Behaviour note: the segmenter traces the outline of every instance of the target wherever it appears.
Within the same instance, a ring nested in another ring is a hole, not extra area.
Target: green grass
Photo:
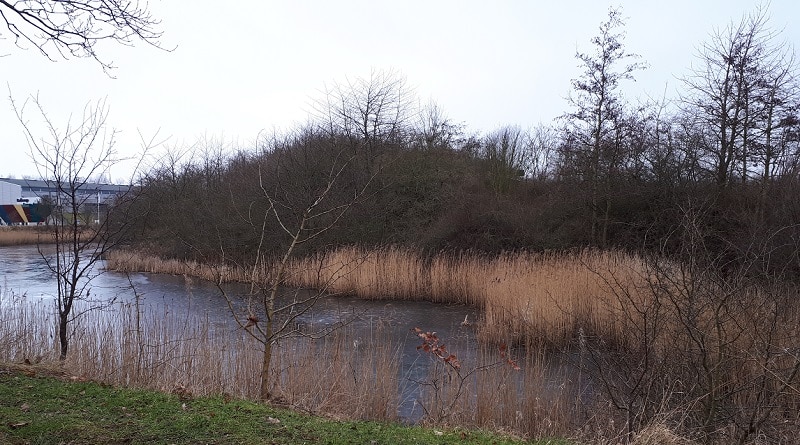
[[[502,444],[516,444],[525,442],[485,432],[458,430],[440,430],[374,422],[336,421],[302,414],[257,403],[219,397],[182,399],[175,395],[138,389],[118,388],[91,382],[81,382],[46,376],[29,376],[18,370],[0,370],[0,444],[197,444]],[[536,444],[568,444],[564,441],[540,441]]]

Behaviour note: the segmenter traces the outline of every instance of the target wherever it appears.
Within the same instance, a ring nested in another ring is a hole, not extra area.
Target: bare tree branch
[[[138,40],[163,50],[160,41],[163,32],[158,29],[160,21],[154,18],[149,10],[149,5],[135,0],[63,0],[20,0],[14,1],[0,0],[0,19],[16,45],[23,50],[29,44],[50,60],[55,60],[55,54],[66,60],[71,57],[95,59],[107,74],[115,68],[112,61],[107,61],[97,52],[97,44],[103,41],[112,41],[129,47]]]

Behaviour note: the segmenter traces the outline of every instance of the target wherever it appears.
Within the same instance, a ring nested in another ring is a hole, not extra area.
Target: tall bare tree
[[[745,182],[759,174],[766,180],[774,176],[776,164],[781,156],[775,137],[783,123],[797,112],[797,84],[795,76],[796,67],[793,54],[784,43],[778,40],[779,33],[768,26],[767,8],[758,7],[755,11],[711,36],[710,41],[704,44],[699,55],[699,66],[687,77],[683,79],[688,91],[683,100],[688,115],[693,117],[703,131],[702,150],[718,185],[726,188],[735,177]]]
[[[525,167],[526,173],[531,179],[542,180],[547,179],[551,177],[557,142],[557,135],[554,128],[541,124],[530,130],[527,147],[526,165]]]
[[[414,113],[414,97],[404,77],[393,71],[374,70],[368,78],[360,77],[353,80],[348,79],[344,82],[335,82],[324,90],[322,96],[313,103],[314,115],[328,130],[332,134],[344,134],[353,141],[357,141],[364,146],[368,155],[372,157],[376,155],[380,145],[401,142],[407,138]]]
[[[327,289],[330,283],[321,281],[315,290],[304,290],[290,287],[293,271],[291,264],[303,250],[308,254],[311,250],[308,246],[338,225],[346,214],[368,191],[372,178],[353,174],[357,154],[353,153],[347,137],[343,135],[332,135],[325,129],[310,125],[283,138],[274,137],[264,142],[257,159],[256,193],[239,216],[257,235],[254,256],[246,266],[250,271],[250,288],[244,305],[240,305],[220,284],[220,290],[225,298],[236,322],[261,344],[263,356],[260,378],[261,386],[260,397],[265,400],[272,397],[272,361],[274,348],[284,339],[295,336],[323,336],[330,332],[331,326],[310,332],[299,328],[296,321],[314,307],[320,299],[328,296]]]
[[[591,237],[594,242],[604,246],[606,241],[610,200],[603,197],[605,181],[619,163],[621,145],[618,138],[624,105],[618,88],[621,81],[634,79],[633,73],[646,67],[645,63],[635,61],[617,69],[621,62],[639,59],[638,55],[625,52],[622,41],[625,34],[617,30],[625,25],[621,10],[611,8],[608,14],[608,19],[600,25],[599,32],[591,41],[594,46],[594,53],[576,53],[583,72],[579,78],[572,80],[573,92],[568,99],[574,110],[560,117],[567,122],[567,138],[572,142],[565,145],[562,155],[565,162],[578,169],[578,176],[589,185]]]
[[[66,359],[70,341],[69,325],[86,310],[96,308],[99,303],[90,299],[91,282],[100,273],[96,267],[106,252],[115,245],[129,225],[126,218],[114,219],[99,215],[99,192],[90,185],[91,179],[106,176],[110,168],[119,161],[115,148],[115,130],[109,129],[107,123],[109,109],[103,100],[86,107],[78,124],[69,123],[61,130],[49,117],[36,96],[18,106],[11,99],[12,105],[23,128],[40,177],[56,191],[52,199],[54,206],[50,228],[54,251],[39,246],[39,251],[47,266],[56,278],[57,333],[61,360]],[[30,104],[40,120],[44,135],[40,135],[37,125],[28,121],[26,109]],[[129,195],[127,191],[116,197],[118,203]],[[88,306],[83,306],[76,312],[78,302],[88,302]],[[98,214],[94,217],[95,207]]]
[[[464,125],[454,123],[448,118],[440,105],[431,99],[427,105],[420,107],[420,109],[413,138],[414,147],[429,150],[455,148],[459,142],[463,137]]]
[[[486,161],[490,188],[497,194],[502,194],[508,192],[514,182],[523,178],[526,174],[525,169],[529,164],[530,160],[529,141],[529,135],[517,126],[505,126],[487,135],[483,139],[481,156]]]

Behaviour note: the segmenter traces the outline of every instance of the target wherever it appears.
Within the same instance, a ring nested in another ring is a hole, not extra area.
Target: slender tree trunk
[[[62,363],[66,359],[68,350],[69,343],[68,334],[68,314],[64,313],[60,313],[59,316],[58,328],[60,352],[59,359]]]
[[[260,399],[265,401],[270,399],[269,373],[272,355],[272,340],[267,340],[264,345],[264,351],[262,361],[262,366],[260,378]],[[273,332],[273,321],[268,317],[265,328],[265,336],[272,336]]]
[[[288,262],[292,255],[293,251],[302,235],[308,220],[308,211],[306,211],[302,218],[299,226],[292,239],[291,243],[283,257],[271,284],[269,294],[265,296],[264,304],[266,316],[266,321],[264,329],[264,350],[262,362],[260,398],[267,401],[270,397],[269,376],[272,356],[273,337],[275,336],[274,318],[275,312],[275,302]]]

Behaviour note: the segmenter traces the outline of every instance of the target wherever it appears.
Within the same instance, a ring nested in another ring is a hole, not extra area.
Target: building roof
[[[97,193],[98,191],[104,194],[114,194],[126,192],[132,187],[128,185],[118,185],[102,183],[86,182],[78,188],[80,191],[90,193]],[[9,178],[0,178],[0,181],[18,185],[26,189],[52,189],[54,192],[56,188],[56,182],[52,180],[15,179]]]

